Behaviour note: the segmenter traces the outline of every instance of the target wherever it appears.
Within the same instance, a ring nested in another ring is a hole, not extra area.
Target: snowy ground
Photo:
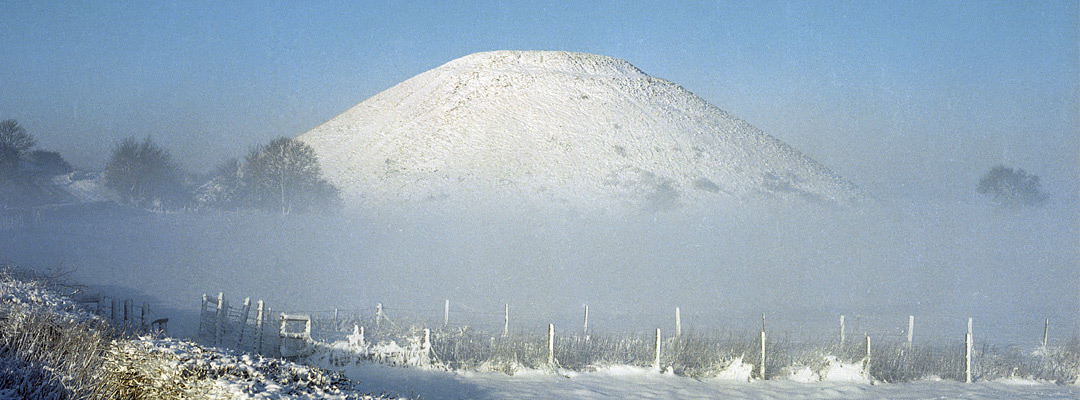
[[[722,398],[793,399],[922,399],[937,398],[962,399],[1080,399],[1080,386],[1068,386],[1018,379],[967,384],[949,381],[927,380],[902,384],[873,384],[829,381],[801,382],[794,380],[774,380],[747,382],[713,379],[702,380],[658,373],[646,369],[631,367],[614,367],[591,373],[567,373],[559,375],[537,371],[510,376],[500,373],[452,372],[410,368],[396,368],[370,364],[346,367],[343,372],[364,390],[384,390],[410,397],[415,396],[427,399],[524,399],[528,398],[571,399],[682,399]]]

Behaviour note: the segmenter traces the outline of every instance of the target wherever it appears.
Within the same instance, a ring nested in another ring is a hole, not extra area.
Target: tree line
[[[167,150],[158,145],[148,136],[141,141],[130,136],[114,146],[104,172],[105,185],[118,193],[122,201],[135,206],[163,209],[175,209],[191,207],[210,207],[226,209],[260,209],[284,214],[331,210],[339,205],[339,190],[323,178],[316,154],[310,146],[296,140],[282,137],[251,149],[243,159],[228,159],[207,176],[194,178],[184,174]],[[72,172],[72,167],[55,151],[32,150],[37,141],[13,119],[0,121],[0,206],[4,205],[5,188],[27,183],[37,177],[46,177]],[[974,189],[997,209],[1014,209],[1043,206],[1050,196],[1042,190],[1039,177],[1024,170],[997,165],[984,175]]]
[[[102,175],[105,186],[115,191],[122,202],[133,206],[156,209],[181,209],[186,208],[257,209],[284,214],[328,211],[339,207],[339,190],[323,178],[316,154],[310,146],[294,139],[279,138],[251,149],[242,160],[229,159],[209,174],[202,176],[187,174],[173,159],[169,151],[156,143],[149,136],[141,140],[131,137],[122,140],[114,145]],[[68,173],[73,170],[57,152],[31,151],[37,141],[13,120],[0,121],[0,183],[9,186],[28,183],[30,177],[36,174],[54,175]]]

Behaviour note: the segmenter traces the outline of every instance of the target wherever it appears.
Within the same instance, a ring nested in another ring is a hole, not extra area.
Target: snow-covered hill
[[[664,209],[728,199],[739,201],[758,198],[798,199],[847,205],[861,198],[858,189],[806,155],[701,99],[675,83],[647,75],[624,60],[590,54],[540,51],[498,51],[472,54],[416,76],[372,97],[298,138],[315,149],[328,179],[342,189],[346,202],[370,206],[446,198],[475,199],[495,195],[541,204],[558,204],[577,209],[596,209],[627,206],[634,209]]]

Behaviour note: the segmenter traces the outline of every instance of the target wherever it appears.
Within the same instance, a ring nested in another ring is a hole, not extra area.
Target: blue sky
[[[293,2],[91,2],[7,1],[0,4],[0,118],[15,118],[39,139],[40,148],[57,150],[79,167],[100,168],[114,142],[126,136],[153,136],[190,170],[203,171],[274,137],[299,135],[372,95],[414,75],[473,52],[502,49],[580,51],[624,58],[651,75],[671,80],[815,158],[880,197],[924,196],[952,201],[968,200],[980,175],[999,162],[1036,172],[1057,198],[1076,199],[1080,170],[1080,8],[1077,2],[688,2]]]

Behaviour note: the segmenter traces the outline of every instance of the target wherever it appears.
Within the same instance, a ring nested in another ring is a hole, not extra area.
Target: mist
[[[763,312],[772,327],[791,334],[819,337],[833,333],[837,317],[845,313],[854,329],[877,335],[901,334],[909,315],[916,315],[920,339],[951,339],[972,316],[987,341],[1010,344],[1035,342],[1047,317],[1057,333],[1078,331],[1080,248],[1076,204],[1059,201],[1039,210],[1000,211],[981,202],[931,204],[876,201],[852,208],[763,201],[753,204],[718,204],[711,210],[584,214],[565,209],[524,209],[509,202],[486,199],[468,207],[443,202],[324,215],[285,215],[219,211],[156,213],[105,205],[69,214],[44,215],[30,229],[0,236],[0,251],[10,262],[63,272],[78,283],[127,291],[174,315],[174,335],[195,335],[200,295],[223,292],[234,301],[247,297],[265,300],[274,310],[305,312],[339,309],[371,314],[376,303],[383,304],[391,318],[439,320],[444,300],[450,300],[453,321],[480,329],[501,328],[503,305],[510,306],[513,330],[539,330],[549,322],[564,330],[580,328],[583,305],[590,306],[590,330],[613,332],[640,332],[672,326],[673,308],[681,307],[685,327],[702,331],[743,332],[760,325]]]

